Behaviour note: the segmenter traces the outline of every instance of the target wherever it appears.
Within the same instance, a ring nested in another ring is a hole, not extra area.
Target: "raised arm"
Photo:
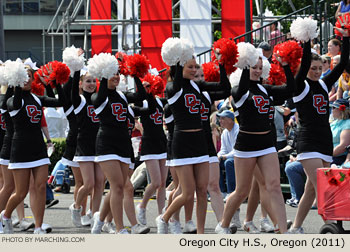
[[[53,98],[55,98],[55,95],[51,86],[51,84],[50,86],[49,84],[45,86],[47,96]]]
[[[169,98],[173,97],[176,93],[180,91],[182,87],[183,77],[183,67],[179,64],[177,64],[176,67],[175,77],[172,83],[167,83],[166,88],[167,98]]]
[[[304,43],[303,54],[301,62],[299,71],[296,76],[295,81],[296,85],[295,94],[300,94],[305,88],[305,82],[304,82],[307,76],[307,74],[311,65],[311,41],[309,40],[309,41]]]
[[[231,90],[231,94],[233,98],[235,103],[237,103],[242,97],[244,95],[248,92],[250,85],[250,72],[249,68],[243,70],[242,73],[239,84],[235,86],[233,86]]]
[[[4,110],[7,110],[7,102],[10,97],[12,97],[12,96],[14,93],[14,87],[10,86],[11,87],[8,87],[6,92],[5,95],[2,105],[2,107],[0,107]]]
[[[126,92],[124,93],[129,103],[134,103],[138,101],[142,101],[142,100],[146,99],[146,92],[143,86],[141,81],[138,77],[134,77],[135,82],[137,90],[138,91],[134,93],[130,92]]]
[[[63,85],[63,90],[66,96],[66,98],[69,104],[73,103],[72,102],[72,97],[71,99],[73,83],[75,83],[79,86],[80,75],[80,71],[75,71],[74,74],[73,78],[70,77],[67,83]]]
[[[286,79],[287,80],[286,85],[279,86],[269,85],[264,85],[269,94],[269,95],[273,96],[274,99],[279,99],[282,95],[284,100],[288,99],[293,97],[293,94],[295,86],[295,81],[289,65],[284,65],[283,68],[285,73]]]
[[[108,80],[104,78],[103,77],[100,83],[99,91],[91,96],[91,100],[93,104],[96,109],[105,101],[108,95]]]
[[[42,106],[47,107],[58,107],[65,106],[67,103],[67,101],[64,94],[62,86],[60,84],[56,84],[54,81],[58,95],[58,99],[45,96],[40,96],[39,99],[41,100]]]
[[[332,71],[322,79],[324,81],[328,88],[330,90],[332,86],[339,78],[343,72],[345,68],[348,63],[349,59],[349,37],[345,37],[344,35],[343,39],[343,43],[342,47],[341,56],[340,62],[336,65]]]
[[[81,102],[81,98],[79,92],[79,81],[74,81],[75,80],[74,78],[72,85],[71,94],[71,100],[74,107],[75,108],[77,108],[80,104]]]
[[[7,102],[7,106],[9,110],[9,111],[18,110],[22,107],[22,88],[17,86],[16,86],[14,90],[14,96],[10,98],[9,99]]]
[[[226,71],[224,65],[219,64],[220,72],[220,82],[208,82],[202,81],[196,82],[201,90],[204,91],[218,91],[225,90],[229,92],[230,92],[231,86],[229,80],[228,80]]]
[[[148,106],[147,107],[135,106],[132,107],[135,114],[135,116],[146,116],[152,114],[156,111],[156,101],[152,94],[146,94],[147,98],[147,102]]]

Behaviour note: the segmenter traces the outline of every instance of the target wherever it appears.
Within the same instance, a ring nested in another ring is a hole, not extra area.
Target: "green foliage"
[[[53,169],[55,165],[62,157],[65,150],[66,142],[65,143],[65,138],[51,138],[53,145],[54,143],[55,150],[51,156],[50,159],[51,164],[49,167],[49,168],[50,173]]]
[[[288,0],[265,0],[263,1],[264,5],[264,9],[265,11],[266,7],[276,15],[286,15],[292,13],[293,11],[289,4]],[[310,5],[314,4],[312,0],[306,0],[300,1],[293,0],[295,1],[292,1],[296,9],[297,10],[298,10],[309,5]],[[255,1],[253,1],[254,3],[255,6]],[[256,13],[256,12],[257,11],[253,12]]]

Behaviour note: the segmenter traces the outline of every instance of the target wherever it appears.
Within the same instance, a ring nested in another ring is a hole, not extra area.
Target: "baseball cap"
[[[234,113],[232,111],[228,110],[226,110],[222,111],[223,112],[217,114],[218,117],[227,117],[232,119],[233,121],[235,118]]]
[[[264,41],[262,42],[258,45],[258,48],[260,48],[266,51],[270,51],[272,49],[270,44],[267,42]]]
[[[349,109],[349,101],[345,99],[339,99],[335,101],[331,104],[330,105],[331,107],[340,109],[341,110]]]

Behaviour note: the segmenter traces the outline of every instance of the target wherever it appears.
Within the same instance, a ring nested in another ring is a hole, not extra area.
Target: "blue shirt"
[[[340,136],[342,131],[345,130],[349,130],[350,128],[350,119],[347,119],[343,120],[336,120],[332,122],[330,126],[331,128],[333,140],[333,148],[340,144]],[[346,152],[345,152],[338,156],[346,155],[348,153]]]
[[[340,12],[342,13],[349,12],[350,10],[350,4],[345,5],[343,1],[341,1],[341,7]]]

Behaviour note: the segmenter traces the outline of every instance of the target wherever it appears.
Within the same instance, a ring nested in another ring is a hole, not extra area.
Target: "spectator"
[[[284,35],[278,28],[278,24],[279,23],[275,22],[271,24],[270,29],[271,33],[270,34],[270,39],[269,41],[271,46],[273,47],[277,44],[284,41]]]
[[[339,3],[338,8],[335,14],[335,18],[338,18],[340,16],[350,12],[350,0],[343,0]]]
[[[348,99],[349,95],[350,85],[350,64],[348,64],[340,77],[338,81],[337,98],[338,99],[343,99],[341,98]]]
[[[331,39],[328,43],[328,51],[327,56],[330,56],[331,58],[331,71],[336,64],[333,61],[335,56],[340,55],[341,49],[341,41],[335,38],[333,39]]]
[[[263,56],[267,58],[270,62],[273,51],[271,45],[267,42],[264,41],[262,42],[258,45],[258,48],[261,48],[263,53]]]
[[[239,129],[239,126],[235,122],[235,117],[232,111],[225,110],[217,115],[219,119],[221,127],[224,128],[221,137],[221,148],[218,154],[218,157],[220,161],[220,165],[221,169],[225,169],[226,173],[226,183],[227,191],[228,195],[234,191],[236,186],[235,177],[234,162],[234,158],[233,151]]]
[[[331,105],[333,109],[333,118],[335,119],[331,124],[331,128],[333,140],[333,164],[340,165],[345,161],[347,154],[346,148],[350,143],[350,122],[349,117],[350,119],[349,101],[345,99],[338,99]]]

